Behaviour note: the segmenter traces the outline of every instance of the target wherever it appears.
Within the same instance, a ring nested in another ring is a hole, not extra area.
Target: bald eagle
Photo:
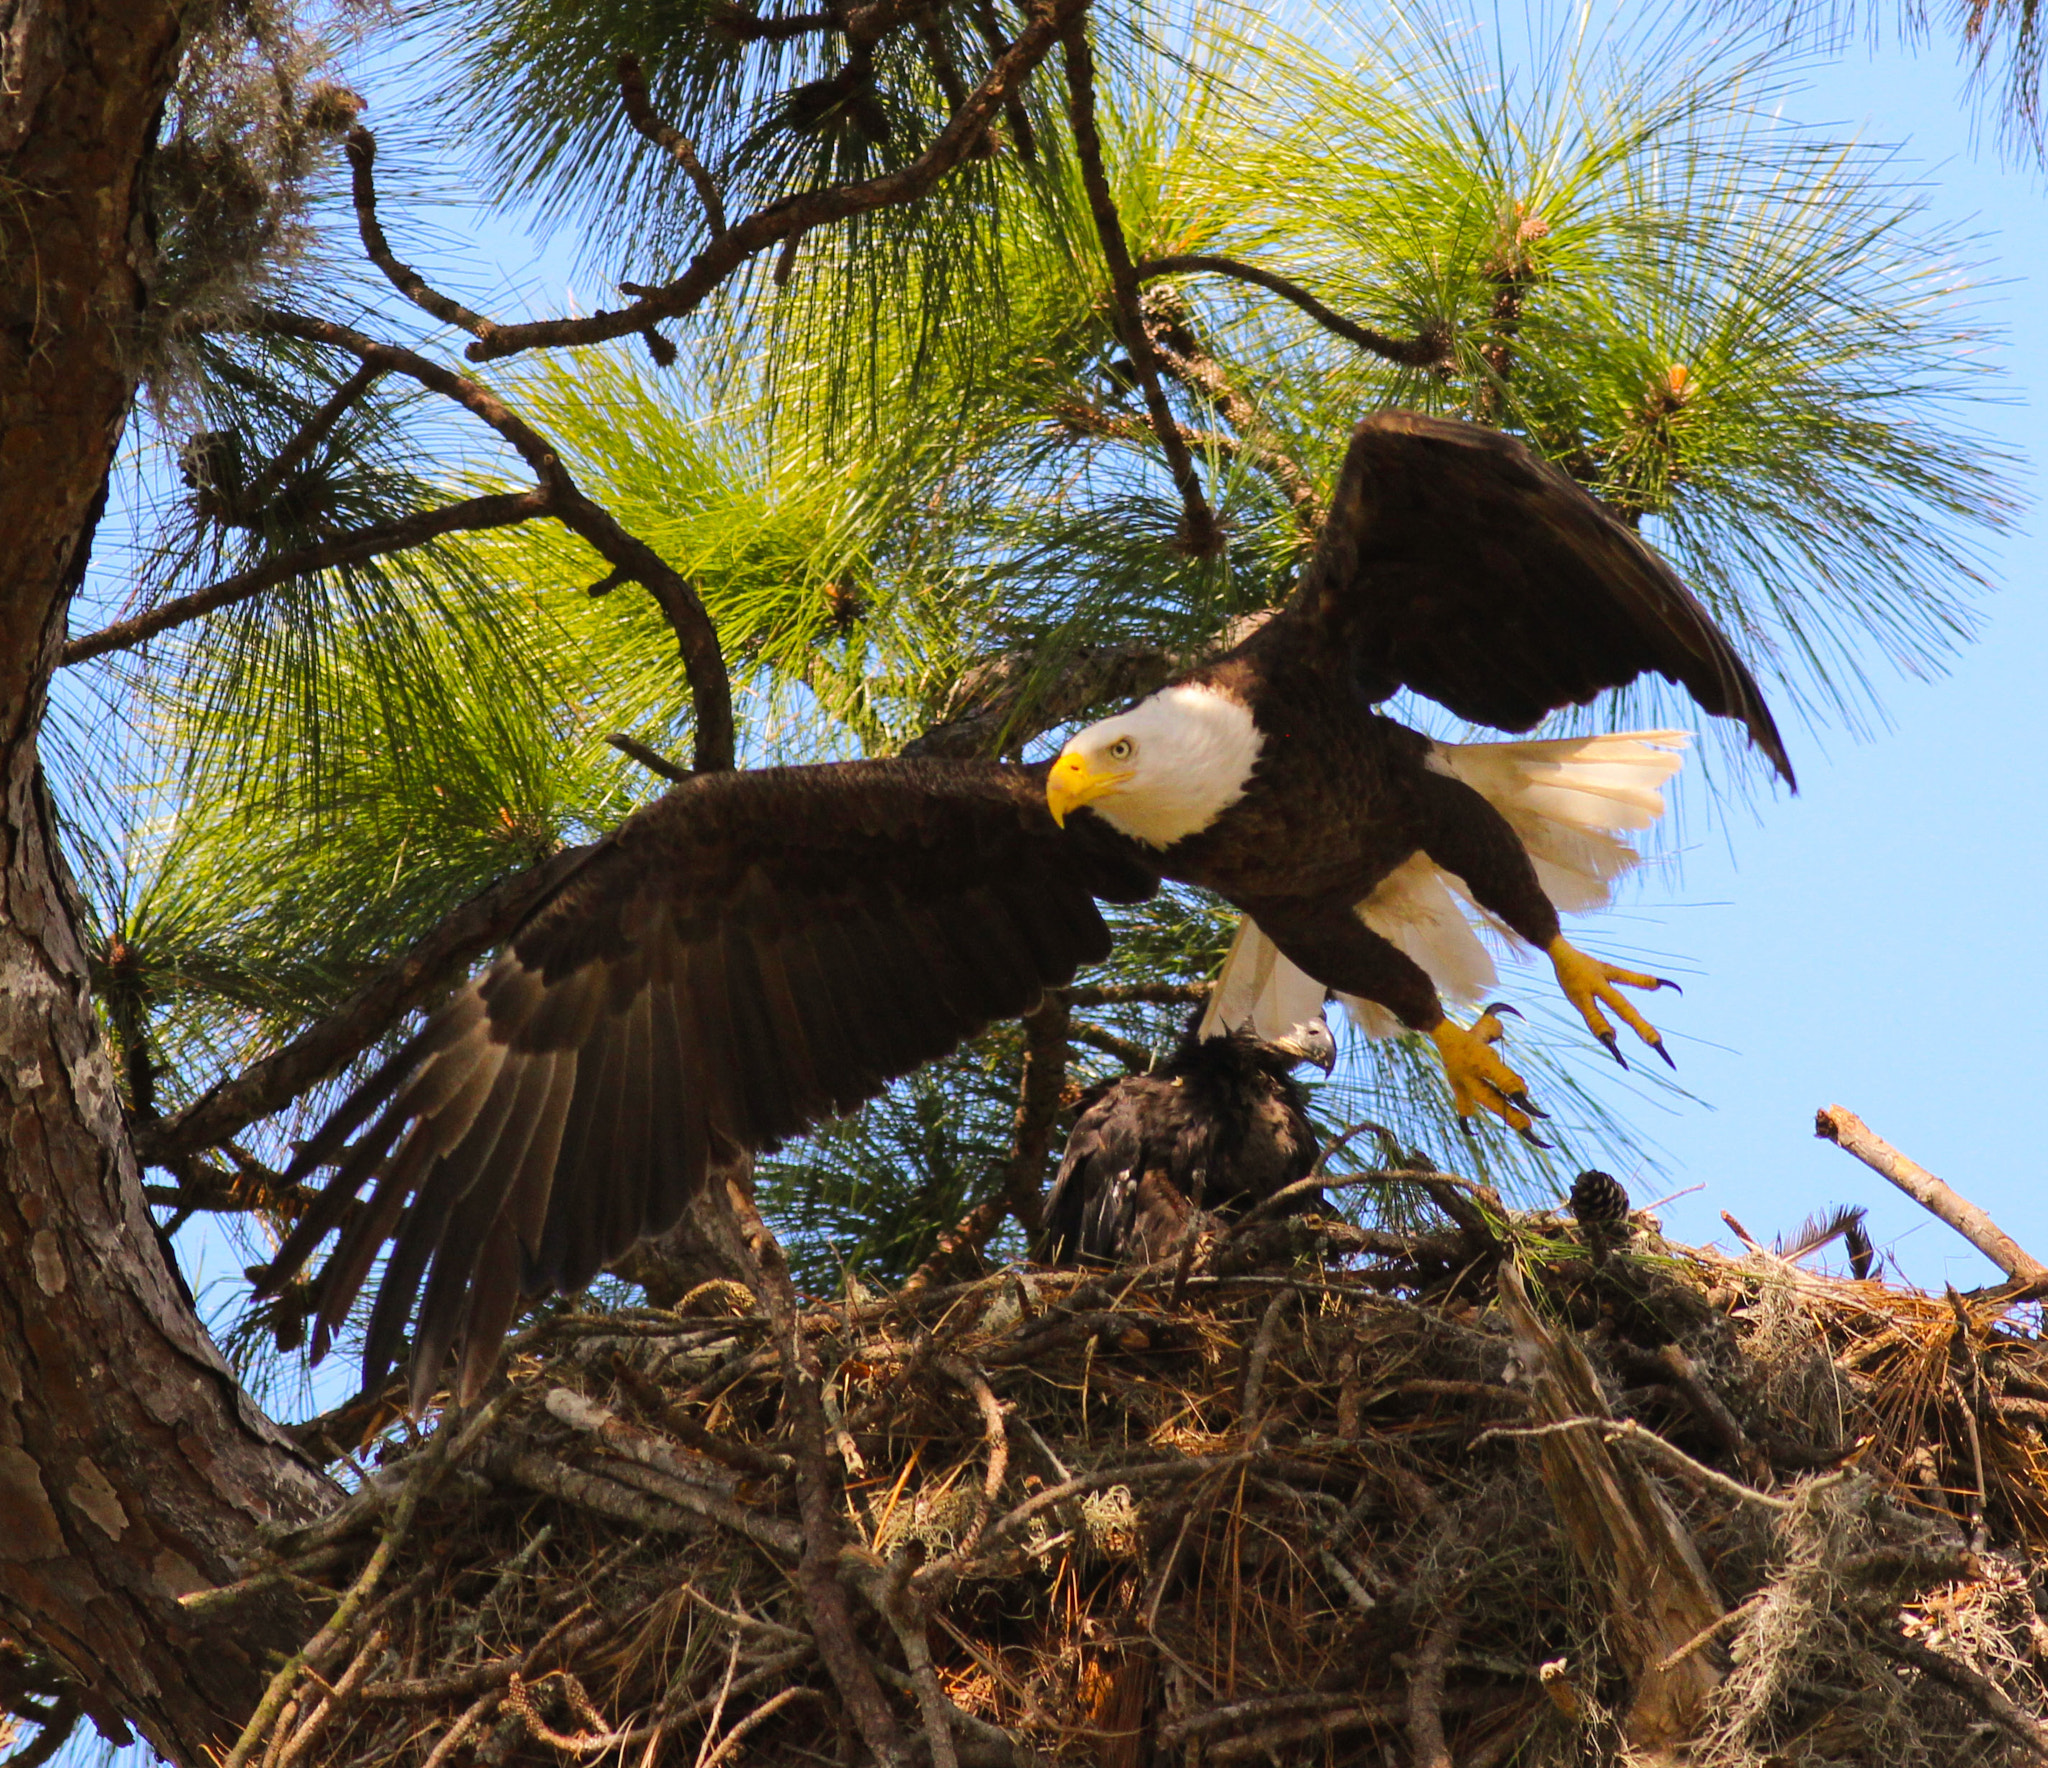
[[[490,964],[352,1092],[291,1163],[289,1183],[334,1171],[263,1277],[274,1293],[337,1227],[339,1241],[310,1287],[314,1355],[323,1353],[387,1240],[393,1244],[365,1335],[365,1381],[393,1365],[413,1314],[413,1398],[424,1404],[452,1350],[465,1395],[479,1389],[522,1299],[579,1287],[642,1237],[665,1231],[708,1176],[864,1100],[996,1019],[1021,1013],[1111,946],[1097,902],[1143,902],[1164,876],[1218,892],[1248,917],[1217,994],[1222,1031],[1326,987],[1435,1042],[1460,1113],[1490,1113],[1529,1134],[1533,1107],[1523,1080],[1494,1051],[1499,1019],[1448,1017],[1428,960],[1449,945],[1426,925],[1457,894],[1552,960],[1561,988],[1612,1051],[1611,1011],[1654,1048],[1659,1036],[1617,989],[1661,984],[1582,954],[1561,937],[1557,902],[1583,907],[1632,856],[1613,832],[1649,821],[1673,759],[1663,738],[1625,739],[1619,763],[1562,743],[1441,746],[1375,709],[1404,686],[1471,720],[1514,732],[1652,671],[1683,685],[1706,711],[1736,719],[1790,784],[1791,766],[1755,680],[1697,600],[1625,523],[1510,437],[1456,421],[1387,413],[1354,430],[1319,544],[1290,602],[1235,648],[1072,739],[1050,765],[901,758],[696,776],[589,850]]]
[[[1044,1262],[1141,1262],[1165,1257],[1196,1208],[1231,1218],[1310,1175],[1321,1147],[1307,1114],[1305,1090],[1291,1077],[1297,1064],[1310,1063],[1329,1073],[1337,1048],[1326,1022],[1316,1017],[1268,1042],[1245,1030],[1204,1038],[1194,1026],[1168,1059],[1149,1073],[1124,1075],[1093,1089],[1085,1098],[1045,1205],[1039,1255]]]

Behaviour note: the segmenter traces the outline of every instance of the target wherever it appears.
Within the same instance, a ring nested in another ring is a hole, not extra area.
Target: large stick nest
[[[1113,1273],[1005,1271],[957,1288],[812,1305],[784,1339],[743,1291],[734,1314],[569,1314],[528,1335],[485,1405],[385,1460],[341,1513],[285,1541],[254,1580],[295,1579],[326,1623],[278,1678],[237,1753],[244,1763],[856,1762],[878,1753],[904,1764],[1306,1762],[1483,1766],[1685,1759],[1724,1768],[1830,1763],[1950,1765],[2048,1760],[2048,1633],[2038,1612],[2048,1523],[2048,1346],[2012,1316],[2009,1291],[1945,1298],[1667,1245],[1647,1231],[1600,1259],[1551,1216],[1510,1216],[1468,1198],[1458,1225],[1412,1238],[1290,1223],[1291,1250],[1249,1271],[1242,1255]],[[785,1379],[798,1339],[823,1386]],[[246,1585],[189,1599],[198,1610],[230,1608]],[[1581,1371],[1580,1399],[1560,1404],[1559,1369]]]

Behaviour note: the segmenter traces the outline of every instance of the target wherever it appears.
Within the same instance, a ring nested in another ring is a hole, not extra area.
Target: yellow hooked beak
[[[1047,781],[1046,791],[1048,807],[1056,823],[1063,827],[1067,816],[1075,809],[1102,797],[1132,777],[1134,769],[1100,769],[1092,766],[1084,755],[1070,746],[1064,750],[1054,764]]]

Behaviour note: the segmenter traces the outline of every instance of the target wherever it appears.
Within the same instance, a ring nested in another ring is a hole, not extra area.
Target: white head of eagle
[[[1160,690],[1124,713],[1094,723],[1068,741],[1054,764],[1047,786],[1048,804],[1061,824],[1072,810],[1086,804],[1120,832],[1160,849],[1204,830],[1243,796],[1265,740],[1246,704],[1206,684],[1182,683]]]

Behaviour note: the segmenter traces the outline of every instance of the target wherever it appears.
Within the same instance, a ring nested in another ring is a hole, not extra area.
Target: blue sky
[[[1981,603],[1982,633],[1940,680],[1911,681],[1877,670],[1892,727],[1866,740],[1801,730],[1791,740],[1802,787],[1696,833],[1676,875],[1646,877],[1617,933],[1680,958],[1686,995],[1656,1002],[1696,1103],[1634,1112],[1670,1157],[1670,1175],[1636,1184],[1638,1195],[1704,1182],[1662,1213],[1676,1238],[1733,1243],[1718,1214],[1727,1209],[1762,1239],[1829,1202],[1867,1203],[1875,1235],[1916,1283],[1968,1287],[1997,1277],[1988,1261],[1857,1162],[1812,1135],[1815,1109],[1836,1102],[1988,1210],[2020,1243],[2048,1256],[2048,1194],[2032,1107],[2048,1098],[2048,1077],[2033,1073],[2040,1037],[2030,1019],[2048,1003],[2048,938],[2039,922],[2048,854],[2039,759],[2048,753],[2048,612],[2037,512],[2031,510],[1987,555],[1996,592]],[[2026,462],[2022,490],[2036,497],[2035,442],[2048,385],[2043,289],[2048,202],[2039,173],[2003,166],[1960,100],[1961,80],[1943,48],[1912,55],[1860,42],[1834,62],[1816,66],[1787,113],[1868,140],[1902,143],[1936,220],[1962,221],[1981,238],[1985,308],[2002,330],[2003,397],[1974,418]]]

